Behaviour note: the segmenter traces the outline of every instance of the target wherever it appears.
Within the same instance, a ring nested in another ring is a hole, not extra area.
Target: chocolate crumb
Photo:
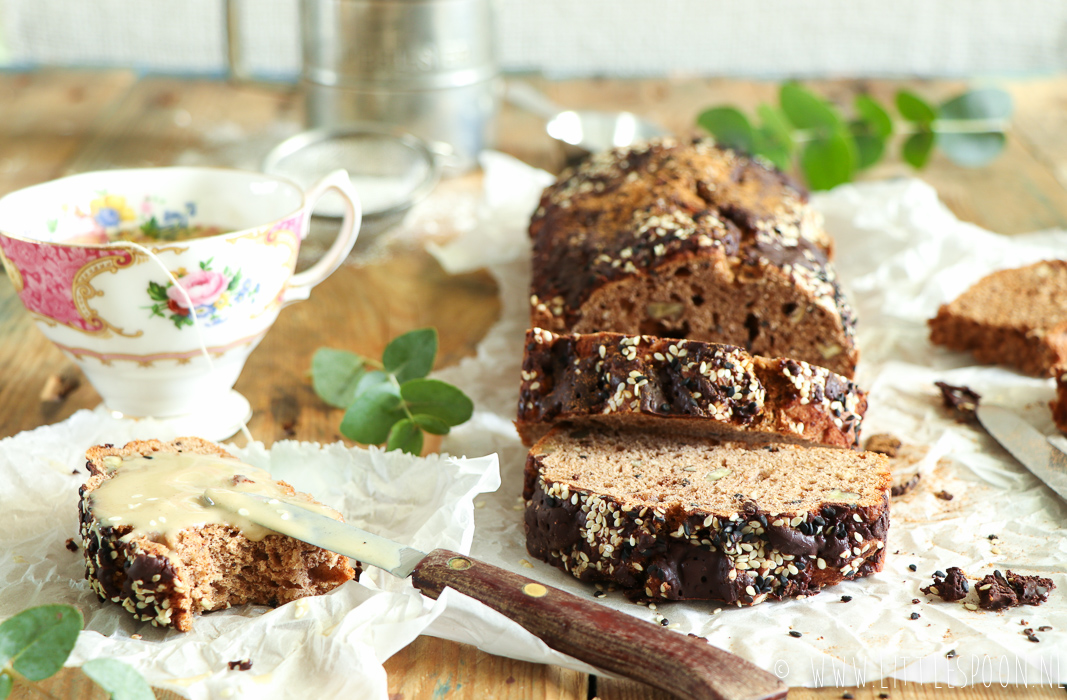
[[[76,552],[79,550],[79,546],[75,542],[73,538],[68,538],[65,543],[65,548],[71,552]]]
[[[901,440],[892,434],[884,433],[873,435],[867,440],[865,447],[866,451],[879,453],[891,458],[897,457],[901,446]]]
[[[802,637],[802,633],[796,630],[789,630],[789,635],[795,638],[799,638]]]
[[[78,475],[82,472],[76,468],[72,470],[71,474],[74,475]]]
[[[998,569],[993,574],[985,577],[978,585],[979,607],[989,610],[998,610],[1025,604],[1035,606],[1044,603],[1055,586],[1050,579],[1033,576],[1021,576],[1008,569],[1006,578]]]
[[[843,700],[853,700],[854,696],[853,694],[849,692],[845,692],[842,696]]]
[[[912,604],[919,604],[920,602],[920,600],[916,598],[911,600]]]
[[[701,636],[691,632],[686,635],[688,636],[695,639],[707,642],[708,641],[706,637]]]
[[[911,613],[910,618],[912,620],[916,620],[920,618],[920,614],[918,612],[915,612]]]
[[[888,699],[890,694],[882,692],[884,693],[879,693],[878,697],[883,700]]]
[[[840,600],[844,603],[850,602],[853,598],[851,597],[853,596],[843,595]]]
[[[998,539],[998,536],[995,534],[991,534],[987,536],[987,539],[991,541],[994,540]]]
[[[1038,628],[1038,631],[1044,632],[1053,630],[1053,627],[1049,625],[1043,625]]]
[[[949,501],[953,500],[954,496],[953,494],[943,490],[940,491],[933,494],[938,498],[942,500]]]
[[[937,595],[947,602],[952,602],[964,599],[971,588],[963,571],[958,567],[948,567],[948,574],[937,570],[933,575],[933,584],[919,590],[929,595]]]
[[[891,497],[899,497],[913,490],[920,480],[921,476],[919,473],[916,473],[906,481],[893,485],[890,490]]]
[[[979,394],[964,386],[953,386],[943,382],[934,382],[941,392],[944,406],[955,414],[957,420],[972,421],[976,419],[975,412],[981,398]]]
[[[252,663],[250,659],[230,661],[229,660],[228,665],[229,670],[249,671],[252,667]]]

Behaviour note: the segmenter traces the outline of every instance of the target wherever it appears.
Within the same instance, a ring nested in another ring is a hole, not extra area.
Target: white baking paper
[[[1067,252],[1067,234],[1050,233],[1004,238],[957,221],[926,184],[913,180],[842,187],[815,200],[837,242],[837,267],[860,314],[860,383],[871,391],[864,433],[892,432],[925,455],[913,468],[923,476],[915,491],[894,501],[886,570],[869,579],[841,584],[810,599],[726,609],[715,603],[660,603],[656,611],[629,603],[618,593],[598,601],[647,620],[665,619],[680,633],[693,632],[770,670],[792,685],[849,685],[891,676],[899,682],[1052,684],[1067,681],[1067,538],[1062,528],[1067,507],[980,431],[955,422],[942,411],[934,380],[969,385],[990,401],[1016,408],[1047,434],[1054,432],[1046,406],[1053,393],[1051,382],[972,364],[970,357],[930,347],[924,323],[938,307],[987,272]],[[431,602],[397,579],[372,569],[332,593],[271,610],[249,606],[201,617],[192,633],[163,632],[133,621],[118,607],[100,604],[83,579],[82,556],[65,550],[64,540],[77,537],[76,490],[85,477],[82,453],[91,444],[170,436],[163,424],[119,422],[98,409],[0,442],[0,620],[30,605],[67,601],[82,608],[88,622],[70,664],[101,656],[121,658],[137,666],[152,683],[194,698],[387,697],[383,660],[423,633],[476,645],[491,653],[589,671],[589,667],[553,651],[509,620],[452,590]],[[398,453],[289,442],[235,452],[337,508],[352,522],[425,550],[444,545],[593,600],[592,588],[525,554],[520,481],[525,453],[512,426],[527,311],[529,246],[524,229],[548,176],[498,153],[485,158],[485,192],[479,201],[456,203],[463,215],[443,226],[459,232],[449,244],[430,246],[446,270],[458,273],[487,266],[500,284],[502,318],[479,344],[476,355],[435,375],[459,385],[475,400],[476,416],[446,438],[443,448],[460,458],[415,459]],[[1059,588],[1045,606],[992,613],[931,600],[919,591],[935,570],[955,565],[976,576],[998,568],[1051,577]],[[250,672],[228,671],[228,660],[253,659]],[[1032,644],[1021,632],[1029,626],[1042,641]],[[422,212],[442,207],[430,197]],[[950,502],[933,495],[942,490],[954,494]]]

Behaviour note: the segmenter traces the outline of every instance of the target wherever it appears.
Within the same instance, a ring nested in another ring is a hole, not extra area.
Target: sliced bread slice
[[[751,355],[738,347],[693,341],[606,333],[558,335],[539,328],[527,331],[516,426],[525,445],[532,445],[554,425],[563,422],[575,424],[595,423],[616,427],[714,436],[773,435],[783,441],[849,447],[859,446],[861,421],[867,405],[866,396],[853,382],[824,368],[789,359],[771,359]]]
[[[276,606],[333,589],[357,575],[348,558],[255,525],[240,516],[205,506],[200,499],[205,488],[218,487],[272,496],[341,520],[341,515],[258,468],[240,462],[222,448],[201,439],[185,437],[167,443],[154,440],[129,442],[121,449],[108,444],[87,450],[90,479],[81,487],[79,509],[87,578],[100,599],[121,605],[139,620],[188,632],[196,614],[248,603]]]
[[[529,553],[583,580],[613,583],[636,598],[715,599],[739,606],[816,593],[822,587],[882,570],[889,520],[890,470],[886,456],[828,447],[809,447],[778,443],[727,442],[710,438],[627,433],[597,428],[558,428],[551,431],[531,449],[526,464],[524,489],[527,544]]]
[[[951,303],[942,305],[934,318],[929,321],[931,341],[957,351],[969,351],[982,363],[1007,365],[1031,376],[1051,376],[1056,365],[1067,365],[1067,261],[1049,260],[1020,268],[998,271],[981,279]]]

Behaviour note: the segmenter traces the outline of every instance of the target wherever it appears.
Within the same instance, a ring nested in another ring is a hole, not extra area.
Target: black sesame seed
[[[852,596],[844,595],[842,595],[840,600],[845,603],[849,602],[853,599]]]
[[[853,700],[854,696],[853,694],[849,692],[845,692],[842,696],[843,700]]]
[[[825,526],[825,519],[820,516],[816,516],[812,521],[813,525],[818,528],[821,528]]]
[[[795,638],[799,638],[802,637],[802,633],[798,631],[794,630],[790,630],[789,635]]]
[[[765,530],[768,526],[768,522],[767,519],[765,515],[760,515],[758,519],[760,523],[760,524]]]
[[[943,572],[939,570],[938,570],[934,572],[933,576],[939,578],[946,578],[946,574]]]
[[[949,659],[956,658],[957,654],[956,650],[951,650],[945,654],[945,657]]]
[[[884,693],[879,693],[878,697],[882,700],[887,700],[885,699],[889,698],[889,694],[882,692]]]
[[[1040,642],[1040,639],[1034,635],[1030,633],[1027,637],[1028,641],[1036,643]]]
[[[920,614],[918,612],[914,612],[910,614],[910,619],[915,620],[920,618]]]
[[[798,527],[798,529],[803,535],[810,536],[813,534],[812,530],[812,526],[807,522],[802,522]]]
[[[914,564],[910,564],[908,567],[909,570],[913,572],[917,571],[917,565]]]
[[[669,623],[668,619],[664,618],[660,620],[660,624],[665,627],[669,625]]]
[[[996,534],[991,534],[987,536],[987,539],[991,541],[999,538],[998,537]]]
[[[966,579],[962,579],[962,590],[965,592],[969,592],[969,583]]]
[[[847,531],[846,526],[844,522],[840,522],[837,526],[834,534],[837,539],[844,539],[847,535]]]
[[[824,506],[821,510],[822,515],[829,519],[836,517],[837,513],[836,509],[831,506]]]

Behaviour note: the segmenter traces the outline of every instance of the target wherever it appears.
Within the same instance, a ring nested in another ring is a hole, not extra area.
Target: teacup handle
[[[302,272],[293,275],[282,295],[282,304],[308,299],[312,288],[323,281],[338,268],[355,244],[362,220],[362,211],[360,201],[345,170],[337,170],[324,177],[304,193],[309,218],[316,202],[329,190],[334,190],[342,196],[344,211],[342,223],[336,238],[330,248],[313,266]]]

